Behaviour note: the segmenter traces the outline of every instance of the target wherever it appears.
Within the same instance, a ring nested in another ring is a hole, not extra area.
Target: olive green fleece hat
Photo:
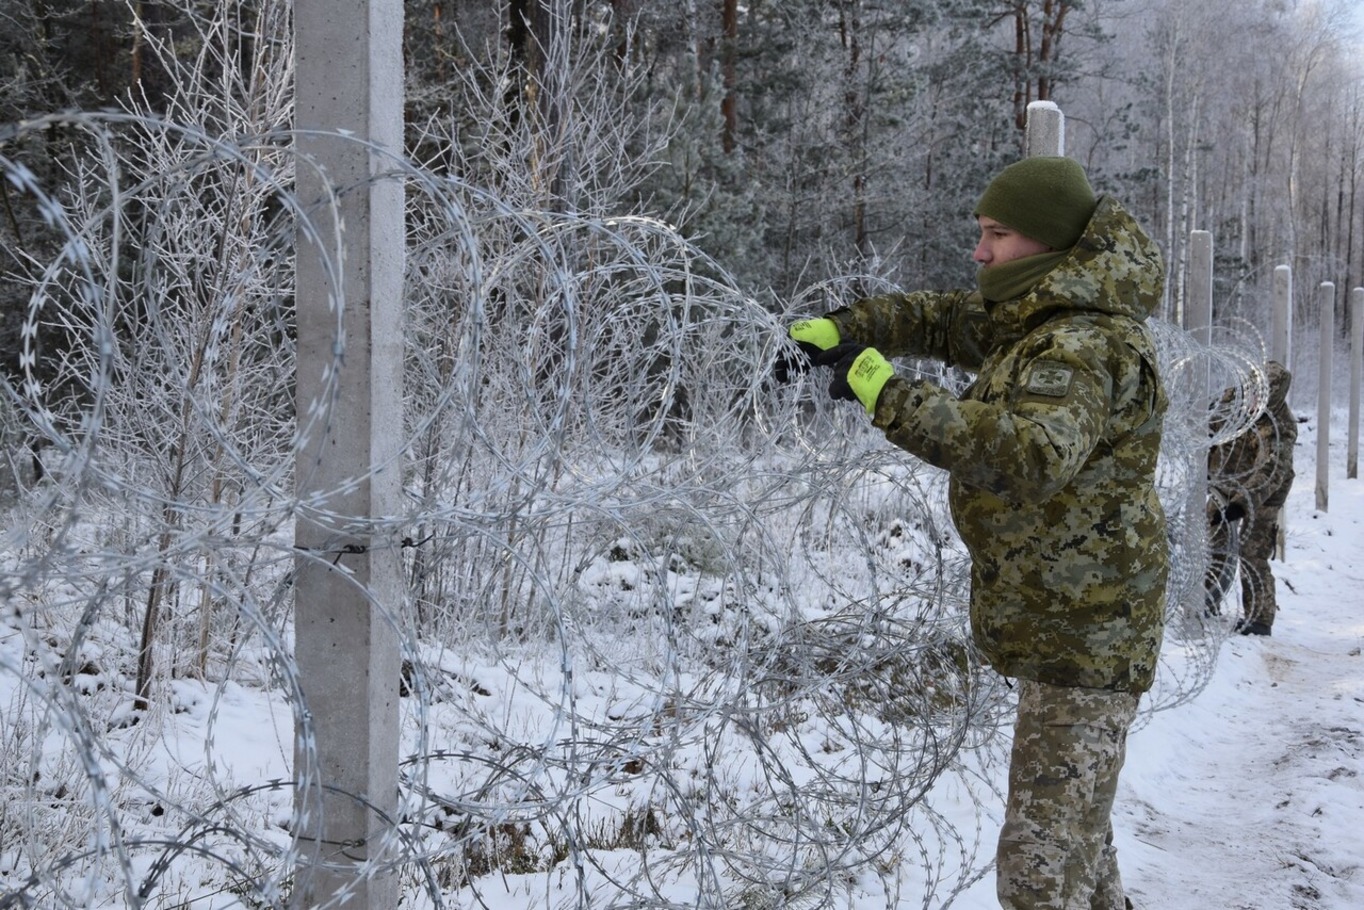
[[[991,218],[1055,250],[1068,250],[1079,240],[1095,209],[1096,197],[1082,167],[1072,159],[1065,157],[1030,157],[1005,167],[987,187],[976,206],[974,214]]]

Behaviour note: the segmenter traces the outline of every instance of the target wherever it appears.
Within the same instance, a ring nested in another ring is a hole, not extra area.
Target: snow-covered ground
[[[1333,446],[1328,511],[1315,509],[1315,439],[1311,424],[1303,424],[1296,463],[1298,478],[1287,508],[1287,559],[1275,564],[1281,610],[1272,638],[1229,637],[1219,650],[1210,682],[1192,698],[1144,717],[1132,735],[1115,817],[1115,834],[1127,887],[1137,910],[1353,910],[1364,907],[1364,653],[1364,480],[1346,478],[1344,440]],[[173,688],[172,715],[142,771],[149,790],[176,779],[213,777],[224,793],[249,783],[260,792],[232,817],[266,840],[284,845],[292,795],[279,781],[288,779],[293,721],[286,703],[260,689],[225,683],[211,699],[202,684],[179,680]],[[846,910],[944,910],[995,910],[994,877],[988,872],[954,898],[914,885],[916,857],[908,855],[903,879],[883,868],[883,877],[850,881],[838,905]],[[567,879],[537,875],[492,875],[476,896],[446,891],[447,906],[505,910],[574,905],[573,890],[552,891]],[[963,799],[951,824],[976,842],[975,862],[988,860],[998,830],[1000,807],[987,782],[973,790],[982,801]],[[71,882],[73,896],[62,905],[126,906],[103,882]],[[135,805],[121,809],[126,835],[161,836],[156,802],[148,800],[144,819]],[[996,740],[975,772],[998,787],[1006,769]],[[9,886],[16,845],[0,842],[0,886]],[[661,891],[684,906],[697,898],[682,880]],[[129,874],[139,881],[157,852],[138,851]],[[245,905],[222,891],[201,906],[238,907]],[[67,820],[73,844],[83,838],[80,815]],[[901,891],[889,895],[883,883],[900,878]],[[635,854],[617,850],[625,873]],[[1229,602],[1222,622],[1233,622],[1237,604]],[[0,644],[11,649],[19,639],[11,633]],[[937,794],[951,803],[953,783]],[[940,803],[935,808],[950,815],[953,807]],[[112,744],[120,734],[116,728],[106,734]]]

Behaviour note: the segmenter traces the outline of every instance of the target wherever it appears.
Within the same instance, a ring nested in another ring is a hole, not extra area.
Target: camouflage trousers
[[[1233,579],[1239,575],[1243,614],[1246,620],[1272,626],[1277,610],[1276,588],[1270,562],[1276,548],[1279,530],[1278,509],[1266,506],[1261,511],[1263,518],[1258,521],[1253,517],[1213,525],[1209,532],[1210,560],[1205,582],[1206,601],[1209,614],[1220,614],[1220,604],[1230,589]]]
[[[1241,534],[1240,571],[1243,614],[1246,620],[1272,626],[1277,610],[1275,583],[1270,564],[1270,558],[1274,554],[1278,529],[1278,510],[1267,507],[1262,510],[1263,520],[1243,519],[1244,527]]]
[[[1138,695],[1097,689],[1061,687],[1025,680],[1021,684],[1009,775],[1009,791],[996,859],[997,895],[1004,910],[1123,910],[1126,902],[1112,842],[1111,815],[1120,770],[1124,762],[1127,733],[1137,711]]]
[[[1205,573],[1205,611],[1207,615],[1220,615],[1223,601],[1230,592],[1237,575],[1241,547],[1238,526],[1236,521],[1222,521],[1210,524],[1208,532],[1209,563]]]

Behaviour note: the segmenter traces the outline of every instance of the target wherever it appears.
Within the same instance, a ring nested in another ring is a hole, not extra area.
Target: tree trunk
[[[722,21],[723,40],[722,53],[722,74],[724,89],[722,104],[723,129],[722,142],[723,151],[727,154],[731,154],[737,146],[737,77],[736,66],[738,27],[737,0],[723,0]]]
[[[862,76],[861,17],[861,0],[843,0],[840,11],[840,35],[846,56],[844,68],[844,134],[852,178],[852,203],[853,243],[860,256],[866,258],[869,254],[869,240],[866,222],[866,148],[865,131],[866,107]]]
[[[528,121],[533,131],[534,151],[530,167],[533,175],[550,200],[550,206],[556,208],[561,205],[564,193],[564,179],[562,130],[565,86],[559,68],[563,24],[560,20],[569,13],[563,0],[510,0],[508,36],[513,58],[518,64],[522,79],[510,91],[516,92],[513,122]]]
[[[135,7],[135,14],[139,24],[135,27],[131,63],[131,83],[134,91],[142,95],[151,109],[164,112],[166,100],[172,90],[171,80],[158,55],[147,50],[148,39],[172,43],[167,12],[160,0],[140,0]]]
[[[1013,101],[1016,127],[1025,131],[1027,123],[1027,107],[1033,101],[1052,100],[1055,80],[1054,76],[1067,16],[1076,0],[1042,0],[1040,10],[1034,11],[1031,0],[1016,0],[1005,14],[1013,17],[1015,34],[1014,57],[1014,90]]]

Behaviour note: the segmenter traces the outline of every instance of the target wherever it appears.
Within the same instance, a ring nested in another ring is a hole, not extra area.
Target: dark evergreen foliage
[[[1160,239],[1177,271],[1188,229],[1215,229],[1232,310],[1247,317],[1268,271],[1279,262],[1304,262],[1343,287],[1358,282],[1363,232],[1354,202],[1360,170],[1359,100],[1348,93],[1331,25],[1266,1],[1240,5],[1233,21],[1212,4],[1006,0],[634,0],[411,0],[405,3],[408,151],[421,165],[543,208],[647,213],[675,224],[755,293],[786,298],[828,277],[863,274],[911,286],[956,286],[973,281],[971,205],[991,174],[1023,151],[1019,115],[1029,100],[1055,100],[1067,115],[1067,152],[1086,164],[1098,189],[1119,195]],[[185,61],[199,53],[207,0],[159,0],[132,7],[116,0],[46,0],[7,6],[0,27],[0,122],[71,108],[164,112],[181,87],[166,48]],[[56,126],[24,134],[22,156],[46,187],[59,188],[80,135]],[[14,248],[42,248],[44,226],[30,206],[6,187],[3,211],[4,275],[23,270]],[[256,0],[238,0],[233,6],[242,60],[269,35],[256,34]],[[9,369],[14,365],[13,316],[23,292],[5,278],[0,346]],[[1225,32],[1224,65],[1197,51]],[[1336,116],[1339,127],[1311,129],[1304,117]],[[1284,218],[1296,206],[1296,229]]]

